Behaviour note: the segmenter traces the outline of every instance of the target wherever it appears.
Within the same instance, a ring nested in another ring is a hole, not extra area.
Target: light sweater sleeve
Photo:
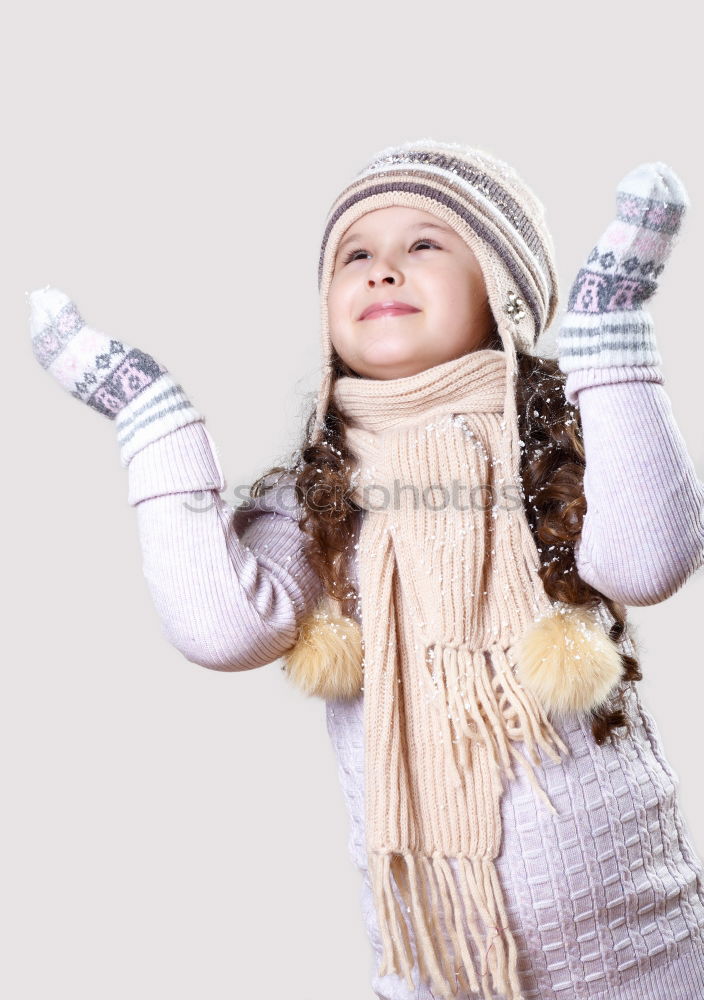
[[[677,591],[704,562],[704,490],[675,419],[659,366],[619,366],[583,369],[569,373],[565,387],[566,398],[579,406],[585,451],[584,489],[587,506],[581,536],[574,550],[579,575],[603,594],[625,605],[641,606],[661,603]]]
[[[232,671],[251,669],[274,661],[294,645],[300,618],[310,609],[320,591],[320,581],[304,553],[304,539],[292,485],[275,487],[264,497],[250,500],[247,507],[231,508],[218,493],[226,486],[213,440],[202,421],[177,429],[140,450],[128,465],[128,503],[136,507],[144,573],[166,639],[190,661],[213,670]]]

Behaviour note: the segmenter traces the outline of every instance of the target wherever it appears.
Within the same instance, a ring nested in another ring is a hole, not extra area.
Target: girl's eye
[[[346,264],[353,260],[358,254],[367,252],[360,248],[356,249],[351,249],[343,259],[343,264]],[[434,241],[427,239],[418,239],[411,247],[415,247],[422,243],[440,249],[440,247]]]

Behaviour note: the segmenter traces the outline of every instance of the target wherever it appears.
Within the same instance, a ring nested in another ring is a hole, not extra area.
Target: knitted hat
[[[326,221],[319,258],[318,283],[320,293],[322,370],[314,434],[315,441],[322,437],[324,417],[329,404],[332,381],[332,347],[329,334],[327,299],[338,245],[347,229],[361,216],[373,210],[394,205],[412,207],[434,214],[457,232],[475,254],[485,279],[489,301],[505,350],[508,334],[515,347],[530,353],[540,335],[554,318],[559,302],[553,243],[545,222],[543,205],[510,165],[481,150],[455,143],[423,139],[385,148],[373,157],[333,202]]]

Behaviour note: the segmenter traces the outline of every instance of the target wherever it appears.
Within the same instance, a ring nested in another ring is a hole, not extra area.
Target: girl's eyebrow
[[[439,223],[431,222],[418,222],[409,227],[416,230],[421,229],[435,229],[447,234],[453,234],[455,231]],[[356,242],[363,242],[363,237],[355,233],[351,233],[338,245],[337,253],[339,254],[344,247],[349,243]]]

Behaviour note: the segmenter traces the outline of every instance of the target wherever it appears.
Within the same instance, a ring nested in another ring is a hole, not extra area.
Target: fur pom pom
[[[295,685],[307,695],[320,697],[324,699],[352,699],[361,693],[363,678],[363,653],[361,629],[356,621],[339,613],[339,604],[324,595],[316,607],[302,620],[296,645],[282,657],[284,664],[283,668]]]
[[[622,660],[616,645],[590,610],[573,606],[567,606],[534,622],[515,646],[516,676],[525,688],[533,693],[547,710],[559,714],[586,712],[602,704],[622,676]]]

